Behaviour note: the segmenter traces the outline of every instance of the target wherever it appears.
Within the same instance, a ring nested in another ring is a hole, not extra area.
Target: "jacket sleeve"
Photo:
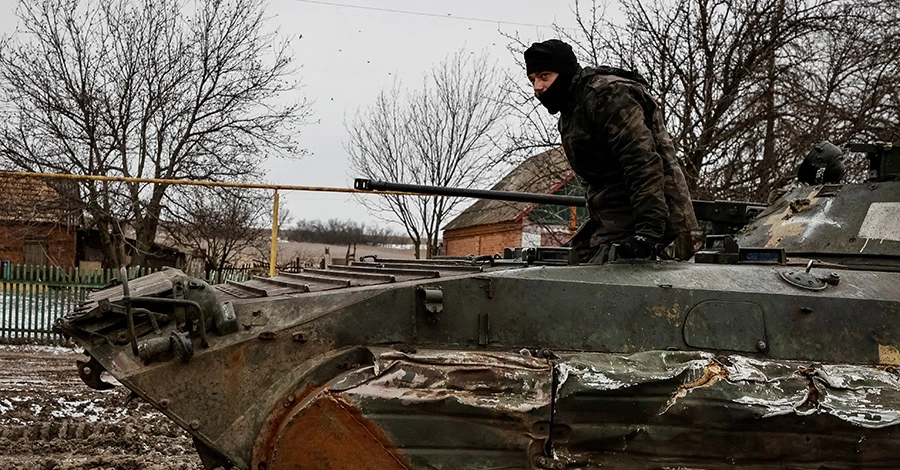
[[[642,235],[652,237],[658,240],[663,237],[669,212],[666,202],[664,190],[665,182],[662,158],[656,150],[655,138],[651,129],[647,126],[644,110],[640,101],[643,92],[632,85],[614,84],[601,91],[596,89],[592,97],[595,101],[590,108],[594,111],[593,124],[600,127],[599,131],[607,136],[607,153],[610,157],[618,160],[623,172],[625,183],[629,191],[635,225],[635,233]]]

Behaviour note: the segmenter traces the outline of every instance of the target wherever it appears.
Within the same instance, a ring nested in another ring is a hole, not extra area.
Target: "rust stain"
[[[660,414],[664,414],[670,408],[674,405],[678,398],[684,397],[690,391],[694,389],[710,387],[721,379],[727,378],[729,374],[727,369],[719,363],[714,362],[709,364],[705,367],[702,375],[696,380],[680,386],[668,401],[666,406]]]
[[[227,362],[229,363],[226,365],[230,368],[236,368],[243,364],[244,356],[244,351],[243,347],[236,347],[234,351],[228,356]]]
[[[900,350],[894,346],[888,345],[884,345],[878,344],[878,361],[880,364],[895,365],[900,365]]]
[[[653,306],[651,310],[654,316],[660,318],[664,318],[673,326],[677,328],[681,326],[681,317],[682,315],[679,303],[674,303],[669,307],[662,305]]]
[[[796,373],[806,378],[807,382],[807,394],[803,401],[795,407],[799,410],[804,410],[812,408],[818,408],[822,398],[822,394],[817,387],[814,378],[817,373],[815,367],[800,367]]]
[[[223,377],[230,394],[239,394],[240,392],[244,369],[244,350],[243,346],[238,346],[225,359],[225,368],[223,372]]]
[[[277,440],[278,432],[290,418],[294,416],[293,410],[287,410],[283,412],[277,407],[276,411],[267,418],[262,427],[253,446],[252,457],[252,469],[265,468],[265,462],[269,461]],[[306,398],[319,391],[321,389],[308,384],[299,395],[298,401],[303,404]],[[263,463],[261,468],[260,464]]]
[[[358,409],[337,393],[324,392],[280,426],[271,448],[270,461],[266,463],[266,468],[282,470],[302,469],[339,469],[362,468],[374,470],[390,470],[410,468],[394,447],[390,438],[383,429],[364,417]]]

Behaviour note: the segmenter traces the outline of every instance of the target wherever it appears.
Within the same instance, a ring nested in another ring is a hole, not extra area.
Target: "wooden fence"
[[[52,331],[52,326],[57,319],[70,312],[92,292],[104,288],[119,277],[118,270],[98,270],[84,271],[44,266],[20,266],[4,264],[0,266],[0,280],[2,284],[0,295],[0,344],[36,344],[57,345],[65,343],[65,339]],[[223,271],[222,280],[244,281],[249,278],[250,271],[246,269],[233,269]],[[149,268],[128,268],[128,278],[133,279],[157,271]],[[191,274],[195,277],[206,279],[205,274]],[[210,278],[215,279],[215,273],[211,273]]]

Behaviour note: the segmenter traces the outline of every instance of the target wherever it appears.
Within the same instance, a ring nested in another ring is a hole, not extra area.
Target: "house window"
[[[47,254],[48,252],[48,243],[44,240],[25,240],[24,245],[23,263],[26,265],[43,265],[47,264],[48,258]]]

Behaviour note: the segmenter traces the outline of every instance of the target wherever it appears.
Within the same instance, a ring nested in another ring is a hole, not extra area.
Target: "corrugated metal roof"
[[[564,182],[571,177],[572,171],[561,148],[556,148],[531,157],[509,173],[491,189],[495,190],[546,193],[552,193]],[[443,230],[453,230],[482,225],[513,221],[529,210],[535,204],[529,203],[481,199],[465,210],[445,226]]]

